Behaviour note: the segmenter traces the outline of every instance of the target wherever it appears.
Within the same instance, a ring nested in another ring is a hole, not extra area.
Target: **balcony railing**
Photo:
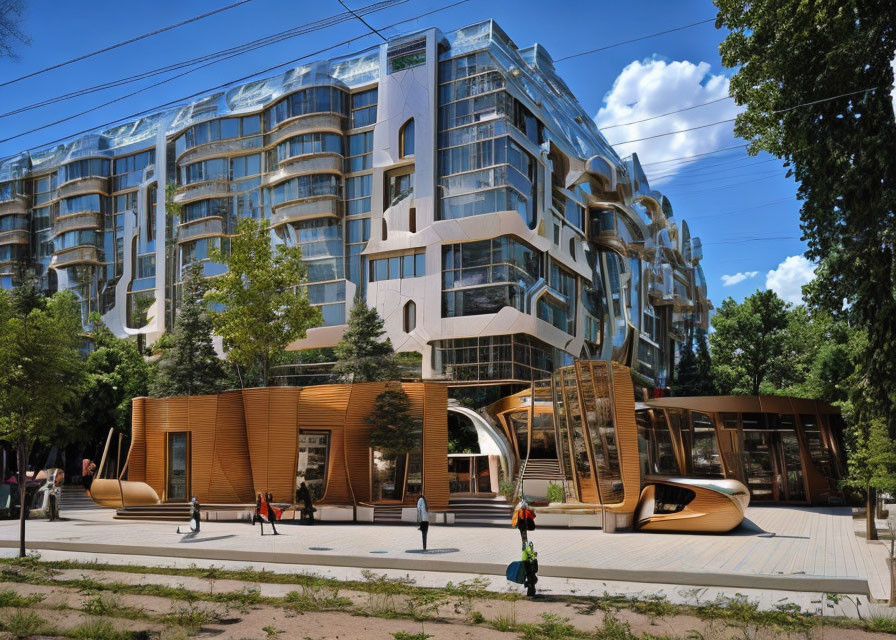
[[[293,221],[318,217],[338,217],[341,213],[341,199],[333,196],[312,196],[281,205],[276,208],[271,217],[271,226],[275,227],[288,222]]]
[[[179,187],[174,196],[174,203],[182,203],[199,199],[229,195],[231,190],[231,183],[227,180],[213,180]]]
[[[67,231],[79,229],[98,229],[102,227],[103,223],[102,215],[94,212],[89,212],[70,215],[63,218],[57,218],[52,228],[55,237]]]
[[[109,179],[105,177],[91,176],[87,177],[77,178],[57,187],[56,195],[59,199],[71,196],[87,193],[100,193],[109,194]]]
[[[54,268],[66,267],[81,264],[99,264],[98,252],[95,246],[82,246],[71,249],[67,249],[59,253],[54,253],[50,266]]]
[[[195,238],[216,235],[224,235],[224,222],[222,217],[209,217],[182,224],[178,228],[178,233],[177,242],[182,243]]]
[[[29,244],[30,240],[30,234],[28,230],[15,230],[4,231],[0,231],[0,245],[19,244]]]

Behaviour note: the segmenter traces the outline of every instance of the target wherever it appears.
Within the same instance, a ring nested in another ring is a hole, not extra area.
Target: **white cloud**
[[[785,301],[796,305],[802,303],[801,287],[815,278],[815,265],[802,255],[789,256],[779,264],[777,268],[766,272],[766,288],[774,291]]]
[[[729,79],[723,74],[710,74],[710,64],[705,62],[695,63],[686,60],[667,62],[656,58],[632,62],[624,68],[604,98],[604,103],[594,119],[611,143],[640,139],[658,134],[681,130],[713,122],[734,118],[739,111],[732,99],[721,100],[709,105],[638,123],[603,130],[612,125],[634,122],[662,114],[706,103],[729,95]],[[733,122],[627,144],[613,144],[622,156],[636,152],[643,164],[709,152],[733,144]],[[683,168],[689,163],[674,163],[674,169],[669,165],[650,165],[645,169],[652,186],[670,180],[672,175],[661,176]]]
[[[747,272],[741,272],[731,275],[726,274],[721,276],[724,287],[732,286],[750,278],[756,277],[759,272],[757,271],[749,271]]]

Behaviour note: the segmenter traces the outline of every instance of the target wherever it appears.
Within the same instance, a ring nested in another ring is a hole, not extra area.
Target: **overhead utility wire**
[[[681,161],[720,153],[736,149],[746,148],[748,144],[742,144],[723,148],[708,152],[696,154],[647,163],[642,164],[642,167]]]
[[[387,42],[387,38],[386,38],[378,31],[368,23],[359,15],[357,14],[347,6],[343,0],[338,0],[340,5],[343,7],[363,24],[372,32],[377,35],[385,42]]]
[[[653,116],[639,120],[599,127],[600,131],[641,123],[682,112],[698,108],[726,100],[734,99],[731,95],[708,101],[700,104]]]
[[[554,60],[555,63],[590,54],[606,50],[620,46],[674,32],[679,31],[715,21],[715,17],[702,21],[639,37],[624,41],[600,47],[590,50],[562,57]]]
[[[121,47],[141,40],[217,14],[247,3],[253,0],[240,0],[229,5],[211,11],[147,33],[129,39],[83,55],[50,66],[4,82],[0,83],[0,87],[7,86],[21,81],[83,60]]]
[[[144,72],[64,94],[37,102],[0,114],[0,119],[81,96],[111,88],[128,84],[170,71],[174,71],[211,60],[218,62],[231,58],[233,54],[240,55],[305,34],[311,31],[336,25],[354,19],[352,13],[346,12],[286,30],[232,47],[194,58]],[[385,0],[359,9],[355,12],[364,15],[405,3],[410,0]]]
[[[688,166],[679,171],[649,176],[650,179],[657,180],[663,178],[677,177],[690,178],[708,175],[713,175],[746,168],[775,161],[781,162],[781,160],[775,157],[763,160],[741,164],[745,160],[751,159],[751,156],[744,156],[730,161],[716,164]],[[733,166],[723,166],[723,165],[735,164]],[[676,182],[676,186],[683,184]]]
[[[129,98],[153,88],[163,85],[176,79],[190,74],[201,69],[218,63],[223,60],[235,57],[244,53],[241,51],[217,60],[213,60],[204,64],[167,78],[100,104],[91,107],[85,110],[73,114],[44,125],[18,133],[14,135],[0,140],[0,143],[7,142],[48,127],[63,123],[102,108]],[[325,27],[308,29],[305,33],[309,33]],[[409,0],[401,0],[405,2]]]
[[[790,111],[799,108],[827,102],[854,95],[867,93],[876,90],[877,86],[871,88],[865,89],[799,104],[784,108],[771,111],[768,115],[774,115]],[[734,122],[737,118],[730,118],[689,128],[663,133],[627,141],[609,143],[613,146],[643,141],[709,127],[730,122]]]
[[[369,36],[371,33],[365,33],[282,63],[252,73],[226,82],[159,105],[88,128],[17,152],[39,149],[68,139],[125,121],[137,118],[143,115],[153,113],[162,108],[179,104],[186,100],[209,93],[258,76],[295,63],[308,58],[346,45]],[[393,23],[382,28],[389,29],[469,2],[472,0],[459,0],[455,2]],[[38,129],[48,128],[53,125],[46,125]],[[5,159],[12,155],[1,158]]]

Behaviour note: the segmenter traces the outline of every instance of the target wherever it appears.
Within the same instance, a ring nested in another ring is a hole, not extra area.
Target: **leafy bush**
[[[554,503],[559,503],[564,501],[565,497],[565,491],[562,485],[550,483],[547,488],[547,498],[549,502]]]

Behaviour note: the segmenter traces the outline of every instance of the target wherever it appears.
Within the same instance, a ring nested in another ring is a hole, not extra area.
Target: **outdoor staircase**
[[[525,466],[523,474],[523,479],[544,480],[549,480],[562,485],[564,478],[558,459],[553,459],[528,459]]]
[[[86,493],[81,484],[63,484],[60,511],[61,516],[65,518],[65,512],[72,511],[98,510],[103,508],[95,503]]]
[[[122,507],[117,509],[114,518],[121,520],[146,520],[165,521],[188,522],[190,518],[191,510],[191,505],[188,503],[164,503],[155,505]]]
[[[402,505],[375,505],[374,510],[374,523],[383,524],[385,523],[398,524],[402,523],[401,515]]]
[[[500,496],[494,498],[458,496],[449,498],[449,511],[455,514],[455,523],[460,525],[475,524],[510,526],[513,511],[513,507],[504,497]]]

